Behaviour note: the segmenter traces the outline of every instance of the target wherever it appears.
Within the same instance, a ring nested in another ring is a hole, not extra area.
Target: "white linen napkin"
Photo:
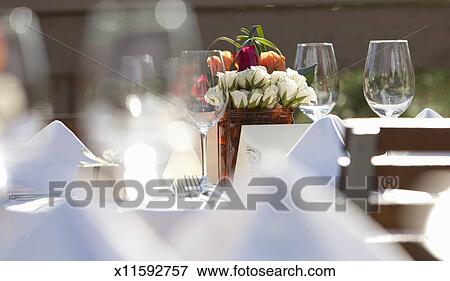
[[[427,108],[423,109],[415,118],[442,118],[442,116],[435,111],[431,109]]]
[[[80,161],[93,162],[83,154],[82,150],[87,149],[83,143],[60,121],[53,121],[39,132],[15,152],[10,154],[13,158],[6,163],[7,177],[7,193],[39,193],[48,194],[49,181],[67,181],[74,180],[76,176],[78,166]]]
[[[287,155],[288,162],[295,165],[295,170],[303,176],[338,176],[340,172],[337,162],[338,158],[345,155],[343,148],[344,142],[343,138],[345,129],[342,121],[339,117],[332,115],[320,119],[313,124],[298,141]]]

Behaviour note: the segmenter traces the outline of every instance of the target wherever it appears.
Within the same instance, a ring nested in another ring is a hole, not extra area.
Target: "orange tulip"
[[[215,75],[218,71],[221,72],[223,71],[222,63],[219,57],[217,56],[210,56],[212,57],[208,57],[207,62],[210,68],[212,74]]]
[[[262,52],[260,56],[260,65],[265,66],[268,72],[268,73],[272,73],[274,71],[284,71],[286,70],[285,61],[285,57],[273,51],[270,51],[266,52]]]
[[[217,56],[212,56],[208,58],[208,64],[213,74],[215,74],[217,71],[222,72],[222,68],[220,58]],[[233,54],[229,51],[221,51],[222,56],[224,65],[227,71],[231,70],[231,65],[234,59],[234,58]]]
[[[223,59],[225,67],[225,68],[227,71],[231,70],[231,65],[233,62],[234,58],[233,54],[229,51],[221,51],[221,52]]]

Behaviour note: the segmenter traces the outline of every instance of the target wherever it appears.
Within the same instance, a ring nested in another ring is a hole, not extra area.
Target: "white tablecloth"
[[[104,209],[93,207],[85,209],[78,209],[67,206],[65,202],[57,202],[56,207],[48,207],[46,199],[27,202],[6,202],[0,209],[0,259],[15,260],[156,260],[164,259],[211,260],[375,260],[409,259],[397,246],[371,244],[365,243],[364,238],[384,234],[381,230],[370,223],[364,215],[353,212],[342,214],[305,213],[293,208],[288,212],[276,212],[271,207],[260,205],[256,211],[170,211],[126,210],[110,205]]]
[[[180,211],[128,210],[119,208],[110,203],[104,209],[93,206],[83,209],[69,207],[62,199],[53,207],[48,207],[46,198],[29,202],[13,201],[0,202],[0,259],[12,260],[145,260],[174,259],[199,260],[231,260],[235,259],[250,260],[385,260],[408,259],[407,255],[396,245],[366,243],[365,239],[385,233],[358,209],[352,208],[346,213],[308,213],[291,206],[291,211],[283,212],[273,210],[270,206],[262,204],[254,211]],[[336,158],[342,155],[342,128],[337,117],[330,117],[317,122],[320,126],[312,127],[291,151],[288,158],[291,170],[286,169],[281,176],[292,175],[297,179],[303,176],[320,175],[333,176],[338,174]],[[317,199],[333,199],[330,185],[323,189],[317,188],[308,194]],[[289,204],[290,197],[284,202]],[[311,138],[314,134],[320,138]],[[80,152],[77,147],[74,152]]]

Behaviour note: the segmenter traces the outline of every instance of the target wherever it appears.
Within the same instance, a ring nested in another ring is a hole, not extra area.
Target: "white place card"
[[[278,124],[274,125],[244,125],[242,128],[238,153],[233,183],[237,186],[245,186],[252,177],[267,175],[265,171],[275,168],[281,163],[286,162],[285,157],[292,148],[309,128],[310,124]]]

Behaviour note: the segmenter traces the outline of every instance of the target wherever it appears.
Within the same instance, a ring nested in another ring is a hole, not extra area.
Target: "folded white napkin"
[[[442,118],[442,116],[433,110],[428,108],[424,108],[416,117],[417,118]]]
[[[340,172],[337,162],[338,157],[344,156],[344,152],[343,148],[344,142],[343,138],[344,134],[344,128],[343,121],[337,116],[331,115],[320,119],[313,124],[305,133],[287,155],[287,159],[289,163],[293,163],[298,175],[309,176],[338,176]]]
[[[80,161],[93,162],[85,156],[82,150],[87,149],[83,143],[60,121],[53,121],[33,137],[16,151],[10,154],[10,158],[6,164],[7,176],[7,193],[48,193],[49,181],[69,181],[75,179],[78,165]]]

